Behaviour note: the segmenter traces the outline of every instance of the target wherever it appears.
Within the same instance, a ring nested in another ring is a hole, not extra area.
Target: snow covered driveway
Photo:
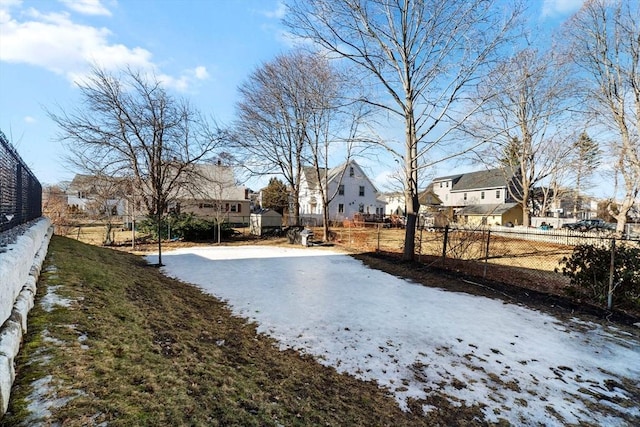
[[[640,405],[637,399],[640,385],[640,330],[629,331],[574,319],[562,322],[553,316],[497,300],[421,286],[369,268],[351,257],[323,249],[256,246],[196,247],[163,253],[164,273],[195,285],[227,302],[235,313],[256,322],[259,331],[277,339],[283,348],[289,347],[313,355],[322,363],[364,379],[374,380],[391,391],[401,406],[406,407],[407,397],[420,399],[433,394],[442,394],[455,403],[482,404],[488,421],[505,419],[516,425],[561,425],[580,423],[614,426],[640,423]]]

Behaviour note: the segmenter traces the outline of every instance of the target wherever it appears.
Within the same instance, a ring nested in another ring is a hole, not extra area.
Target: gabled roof
[[[458,215],[501,215],[507,212],[516,207],[519,206],[517,203],[503,203],[501,204],[488,204],[470,205],[465,207],[459,211]]]
[[[95,195],[99,193],[107,194],[112,193],[114,197],[121,197],[126,192],[128,187],[130,187],[130,181],[125,178],[119,177],[114,177],[80,174],[76,174],[68,187],[67,193],[84,192]]]
[[[454,175],[450,175],[448,176],[438,177],[434,178],[433,182],[446,181],[456,180],[462,176],[462,174],[458,174]]]
[[[328,170],[324,168],[321,171],[320,178],[325,179],[325,173],[328,182],[338,179],[342,176],[348,176],[348,167],[351,166],[357,167],[362,172],[364,177],[368,180],[376,192],[378,191],[374,184],[367,176],[362,169],[356,162],[355,160],[350,160]],[[318,188],[318,182],[315,168],[311,166],[306,166],[302,168],[302,172],[309,188]]]
[[[193,164],[194,170],[188,176],[188,185],[179,189],[178,196],[179,199],[211,200],[245,200],[245,187],[237,186],[235,181],[233,168],[229,166],[213,164]]]
[[[423,206],[429,206],[442,205],[442,200],[433,192],[432,187],[429,187],[418,194],[419,204]]]
[[[451,180],[453,182],[451,190],[452,192],[472,190],[497,188],[506,187],[508,181],[507,176],[512,176],[512,173],[508,173],[503,169],[498,168],[494,169],[473,172],[436,178],[435,177],[434,182]]]

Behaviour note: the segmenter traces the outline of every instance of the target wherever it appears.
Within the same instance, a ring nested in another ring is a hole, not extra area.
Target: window
[[[231,207],[231,212],[236,212],[237,209],[237,205],[235,204],[231,204],[230,209]]]
[[[485,197],[485,192],[483,192],[485,191],[481,192],[481,199],[483,199],[484,201]]]
[[[361,197],[365,196],[365,187],[363,186],[359,186],[359,196]]]
[[[350,167],[349,174],[350,177],[354,177],[354,168],[352,167]]]
[[[496,190],[496,198],[499,199],[500,197],[500,190]]]
[[[466,194],[465,192],[463,197],[466,202],[467,199],[467,192]]]
[[[344,204],[339,204],[338,207],[338,213],[344,213]]]
[[[360,203],[362,204],[359,204],[359,213],[364,213],[364,204]]]
[[[344,195],[344,185],[342,184],[340,184],[338,188],[338,195]]]
[[[241,211],[241,206],[243,206],[239,203],[237,206],[237,212],[240,213]]]

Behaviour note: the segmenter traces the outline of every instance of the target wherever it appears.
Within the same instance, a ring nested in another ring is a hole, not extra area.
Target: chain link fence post
[[[490,240],[491,231],[489,228],[487,231],[487,235],[485,253],[485,260],[484,265],[483,278],[486,278],[488,261],[489,256]]]
[[[443,240],[442,262],[442,266],[444,269],[445,265],[446,255],[447,249],[447,245],[449,230],[449,226],[448,223],[445,227],[444,235]]]
[[[615,262],[615,254],[616,242],[614,237],[611,241],[611,256],[609,276],[609,285],[607,299],[607,306],[608,310],[612,310],[612,302],[614,287]]]

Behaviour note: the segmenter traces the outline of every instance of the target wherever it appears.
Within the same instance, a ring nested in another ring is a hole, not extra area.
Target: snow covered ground
[[[374,380],[389,389],[405,409],[407,397],[422,398],[433,393],[445,394],[453,404],[484,404],[487,419],[493,421],[503,418],[517,425],[565,425],[569,423],[590,423],[611,426],[640,422],[640,404],[630,395],[640,387],[640,330],[630,330],[573,319],[563,322],[553,316],[497,300],[421,286],[366,267],[358,260],[325,249],[254,246],[250,247],[198,247],[163,253],[166,274],[194,284],[229,303],[235,313],[256,322],[259,331],[277,339],[283,348],[291,348],[314,355],[320,362],[363,379]]]

